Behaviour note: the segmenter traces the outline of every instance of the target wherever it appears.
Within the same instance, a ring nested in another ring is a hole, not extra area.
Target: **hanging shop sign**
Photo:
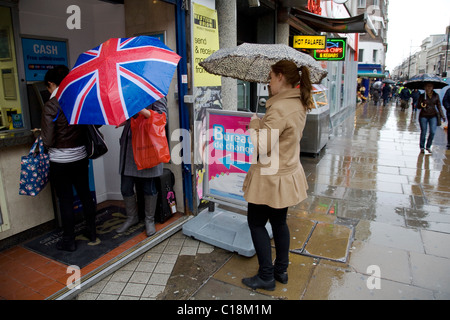
[[[340,61],[345,59],[346,49],[346,38],[328,38],[327,40],[326,49],[321,49],[315,50],[313,55],[316,60],[336,61]]]
[[[194,72],[194,86],[199,87],[206,87],[221,86],[221,77],[209,73],[202,67],[198,64],[219,49],[219,41],[218,22],[217,11],[193,2],[193,8],[194,12],[193,17],[193,42]]]
[[[27,81],[43,81],[46,73],[49,69],[53,69],[57,65],[64,65],[69,67],[68,63],[67,44],[66,40],[52,40],[22,37],[22,42],[23,54],[25,69],[25,76]]]
[[[321,36],[301,35],[297,35],[299,36],[294,36],[293,41],[293,48],[300,49],[326,49],[326,36]]]

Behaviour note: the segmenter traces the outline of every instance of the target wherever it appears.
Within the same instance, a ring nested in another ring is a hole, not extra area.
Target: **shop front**
[[[104,1],[62,0],[54,1],[32,0],[0,1],[0,68],[2,76],[0,82],[0,238],[1,248],[13,245],[22,239],[38,234],[44,229],[52,228],[58,217],[58,210],[51,184],[35,197],[19,195],[20,160],[22,156],[28,154],[37,134],[33,129],[40,129],[41,109],[50,96],[43,82],[45,73],[56,65],[66,65],[71,69],[81,53],[97,46],[110,38],[121,38],[142,35],[148,35],[158,37],[169,47],[177,51],[176,12],[179,6],[173,1],[148,2],[144,5],[142,1]],[[104,134],[109,150],[107,154],[91,162],[93,189],[98,204],[108,201],[121,200],[119,167],[119,139],[123,129],[112,126],[103,126],[100,130]],[[180,128],[180,111],[177,75],[174,75],[167,97],[169,113],[168,121],[169,135]],[[174,192],[177,198],[177,212],[185,213],[185,208],[182,166],[175,160],[165,166],[174,173],[175,181]],[[179,139],[170,143],[171,149],[179,143]]]

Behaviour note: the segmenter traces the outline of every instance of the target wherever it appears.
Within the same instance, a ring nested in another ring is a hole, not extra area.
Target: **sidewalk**
[[[255,274],[258,267],[256,257],[246,258],[189,238],[179,232],[80,294],[76,299],[153,299],[256,300],[269,299],[450,299],[450,169],[450,151],[445,150],[446,140],[445,132],[439,128],[435,138],[432,155],[422,155],[419,151],[419,127],[410,109],[403,113],[393,105],[386,107],[377,107],[370,103],[358,107],[355,114],[336,127],[324,153],[319,158],[301,157],[309,184],[308,199],[289,210],[288,221],[291,233],[291,250],[306,238],[312,223],[324,226],[318,236],[317,242],[329,257],[348,240],[342,226],[351,226],[350,249],[345,263],[290,252],[289,284],[285,285],[277,283],[276,291],[250,290],[241,284],[241,279]]]
[[[82,275],[87,277],[86,285],[74,295],[66,294],[67,266],[27,250],[20,245],[0,253],[0,299],[7,299],[150,300],[230,300],[375,299],[450,299],[450,157],[450,151],[446,151],[446,134],[438,127],[431,155],[420,155],[418,144],[420,129],[410,110],[402,112],[393,105],[386,108],[368,104],[361,106],[341,124],[335,128],[327,146],[319,157],[302,156],[302,161],[309,183],[308,198],[300,204],[289,209],[288,221],[291,235],[289,282],[286,286],[278,283],[275,291],[250,290],[241,284],[241,279],[255,274],[258,267],[256,257],[246,258],[184,236],[180,230],[182,225],[189,217],[179,217],[165,225],[158,225],[158,230],[167,227],[168,232],[158,232],[155,238],[148,238],[142,233],[81,270]],[[324,257],[318,258],[307,254],[312,252]],[[309,252],[297,253],[302,246]]]

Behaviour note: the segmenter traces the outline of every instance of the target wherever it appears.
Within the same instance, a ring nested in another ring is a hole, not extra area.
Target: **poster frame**
[[[208,159],[205,164],[205,173],[203,181],[203,199],[205,199],[214,202],[225,204],[239,208],[246,208],[248,203],[244,199],[240,200],[235,197],[226,197],[211,193],[211,189],[209,184],[209,180],[210,164]],[[210,117],[212,114],[222,116],[232,116],[245,117],[250,118],[255,114],[251,112],[239,111],[226,110],[210,108],[206,108],[206,120],[207,136],[205,137],[206,141],[206,145],[204,150],[205,154],[205,157],[209,157],[210,147],[209,131],[211,122],[210,121]],[[262,114],[257,114],[261,119],[264,115]]]

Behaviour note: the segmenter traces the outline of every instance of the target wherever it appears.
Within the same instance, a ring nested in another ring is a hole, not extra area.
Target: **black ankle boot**
[[[280,273],[276,273],[275,271],[274,276],[275,280],[283,284],[287,284],[288,282],[288,276],[287,272]]]
[[[259,275],[255,275],[254,277],[242,279],[242,283],[247,286],[253,289],[262,289],[270,291],[274,291],[275,289],[275,279],[269,280],[264,280],[259,277]]]

